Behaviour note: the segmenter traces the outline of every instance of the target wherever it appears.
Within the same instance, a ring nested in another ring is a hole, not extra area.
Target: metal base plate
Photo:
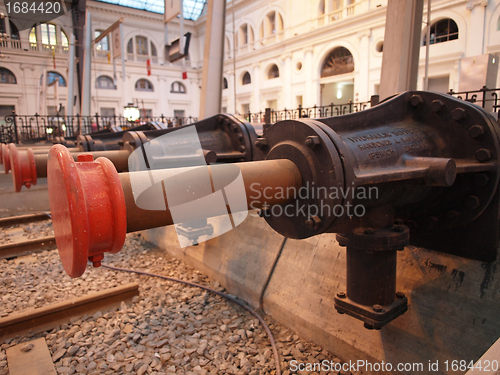
[[[380,329],[385,325],[404,313],[408,310],[408,301],[406,297],[396,297],[396,299],[392,304],[381,306],[380,311],[374,311],[373,306],[362,305],[353,301],[346,296],[342,298],[337,296],[334,298],[335,308],[340,314],[347,314],[356,318],[364,322],[364,327],[368,329]]]
[[[198,245],[198,238],[204,235],[213,235],[213,228],[212,224],[208,224],[200,227],[184,227],[184,225],[176,226],[176,230],[178,234],[183,236],[192,241],[194,246]]]

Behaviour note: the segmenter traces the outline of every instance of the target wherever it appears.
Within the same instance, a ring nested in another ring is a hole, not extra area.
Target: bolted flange
[[[124,243],[127,226],[125,199],[122,187],[116,170],[112,163],[106,158],[99,158],[93,162],[93,156],[89,154],[78,155],[78,162],[74,161],[70,152],[63,145],[54,145],[49,152],[48,173],[48,185],[50,205],[55,236],[58,249],[65,271],[72,277],[78,277],[84,273],[88,259],[96,266],[100,265],[104,252],[116,253],[121,249]]]

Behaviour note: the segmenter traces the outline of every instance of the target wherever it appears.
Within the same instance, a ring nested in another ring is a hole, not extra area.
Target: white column
[[[11,32],[9,18],[7,17],[5,18],[4,19],[5,31],[8,36],[11,36]]]
[[[253,86],[253,99],[250,111],[255,112],[264,111],[265,108],[261,108],[262,105],[260,99],[260,64],[254,64],[252,67],[253,74],[252,74],[251,78]]]
[[[313,48],[308,48],[304,50],[305,57],[303,69],[305,77],[305,91],[303,97],[303,107],[311,107],[316,104],[320,104],[314,102],[317,96],[316,91],[318,91],[320,87],[313,87],[313,71],[312,60]]]
[[[35,27],[35,31],[37,39],[37,49],[40,51],[44,50],[43,49],[42,37],[41,26],[42,25],[38,24]]]
[[[369,71],[370,49],[370,45],[371,29],[363,32],[358,33],[357,35],[359,39],[359,49],[360,53],[359,60],[355,63],[358,73],[358,77],[354,83],[354,90],[355,94],[358,93],[358,96],[354,95],[354,101],[358,101],[363,102],[369,100]]]
[[[292,74],[291,57],[292,57],[290,53],[281,56],[281,60],[285,62],[280,69],[280,74],[282,77],[282,99],[283,101],[282,106],[287,109],[289,109],[293,107],[292,100]]]
[[[221,108],[222,86],[222,78],[224,55],[225,21],[226,16],[226,0],[212,0],[207,3],[208,9],[205,38],[204,51],[204,59],[202,79],[202,90],[200,104],[200,113],[199,118],[202,119],[220,113]]]
[[[62,52],[62,48],[61,37],[62,36],[61,32],[61,28],[59,24],[56,24],[56,42],[55,51],[56,53],[60,53]]]
[[[71,33],[70,39],[69,54],[68,79],[67,101],[66,108],[66,112],[68,116],[73,116],[74,92],[74,82],[75,60],[75,38],[73,33]]]
[[[47,114],[46,98],[47,96],[47,70],[45,67],[43,71],[42,88],[42,96],[40,104],[41,104],[40,112],[39,114],[43,116]]]
[[[229,89],[228,98],[228,112],[231,113],[236,114],[237,110],[235,99],[234,90],[236,83],[235,79],[234,72],[230,72],[229,74],[228,72],[228,91]]]
[[[91,113],[91,81],[92,77],[91,70],[91,47],[93,38],[92,37],[91,14],[87,9],[86,16],[86,24],[84,45],[85,45],[83,60],[84,65],[83,80],[82,108],[82,116],[89,116]]]
[[[384,44],[384,50],[382,64],[380,86],[380,100],[384,99],[396,93],[416,89],[417,84],[418,70],[422,23],[423,5],[423,0],[388,0]]]
[[[169,116],[170,110],[168,100],[168,88],[167,81],[166,77],[159,76],[158,79],[159,93],[159,108],[156,109],[160,111],[161,112],[154,115],[158,116],[163,114],[165,117]],[[189,116],[191,114],[185,114]]]
[[[470,21],[468,24],[469,29],[467,31],[467,50],[466,57],[481,55],[484,53],[485,27],[485,10],[489,0],[476,0],[474,1],[469,1],[465,7],[471,12]]]

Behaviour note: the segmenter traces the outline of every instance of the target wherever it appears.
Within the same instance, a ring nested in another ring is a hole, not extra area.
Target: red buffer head
[[[9,144],[9,150],[10,164],[12,171],[12,176],[16,192],[20,192],[23,185],[29,188],[37,183],[37,179],[36,166],[34,154],[32,149],[18,151],[14,144]]]
[[[124,194],[116,169],[107,158],[99,158],[94,161],[92,154],[83,154],[78,156],[78,162],[74,161],[69,151],[63,145],[54,145],[49,152],[48,171],[48,183],[49,197],[53,226],[59,253],[65,270],[70,277],[79,277],[84,273],[88,259],[96,267],[100,266],[105,252],[117,253],[123,246],[126,233],[126,210]]]

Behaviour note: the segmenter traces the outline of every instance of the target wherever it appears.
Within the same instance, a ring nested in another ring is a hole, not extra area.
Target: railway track
[[[55,249],[56,245],[55,237],[53,235],[33,238],[25,240],[19,233],[14,233],[16,229],[9,229],[9,227],[14,227],[25,224],[37,223],[51,219],[50,212],[43,212],[45,213],[40,213],[17,216],[12,217],[0,218],[0,228],[4,229],[5,232],[9,238],[8,242],[0,245],[0,259],[9,259],[22,256],[41,251]],[[11,232],[13,238],[8,234]],[[18,240],[20,236],[22,239]]]
[[[0,218],[0,228],[2,228],[20,224],[37,222],[46,220],[51,219],[50,212],[46,212],[42,213],[38,213],[16,216],[10,217]]]
[[[129,284],[107,289],[80,297],[72,298],[68,300],[39,308],[26,310],[0,319],[0,342],[7,340],[12,337],[18,335],[22,335],[26,333],[37,333],[50,330],[62,324],[69,323],[72,317],[92,314],[98,311],[103,312],[119,306],[122,301],[127,301],[139,294],[139,285],[136,283],[129,283]]]

